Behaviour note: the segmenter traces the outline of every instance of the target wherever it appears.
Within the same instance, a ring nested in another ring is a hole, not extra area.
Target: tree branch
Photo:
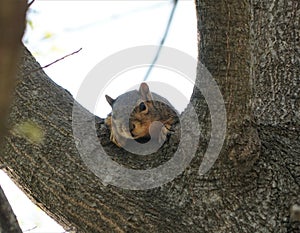
[[[77,53],[81,51],[83,49],[81,48],[77,50],[58,59],[42,67],[39,67],[33,70],[32,70],[25,74],[25,76],[27,76],[32,73],[43,69],[47,68],[52,65],[64,59]]]
[[[7,132],[7,117],[11,103],[13,90],[15,85],[16,68],[19,60],[20,46],[25,27],[25,17],[27,8],[26,5],[26,1],[11,0],[13,1],[0,1],[0,29],[1,33],[0,40],[0,143],[2,148],[3,138]],[[9,204],[1,187],[0,188],[0,232],[21,233],[21,230],[14,214]],[[4,163],[0,168],[3,169],[7,165]]]
[[[1,187],[0,185],[0,204],[1,202],[0,209],[0,232],[18,233],[22,233],[15,216],[9,204]]]
[[[250,86],[252,77],[250,72],[252,67],[251,61],[252,57],[250,31],[250,1],[238,1],[232,0],[226,1],[222,1],[217,4],[213,1],[207,0],[196,0],[198,24],[200,38],[199,45],[199,61],[207,68],[218,85],[223,96],[226,107],[227,123],[226,143],[223,148],[222,164],[230,162],[234,164],[236,169],[245,172],[249,171],[259,156],[261,143],[254,125],[254,120],[251,102],[253,98],[252,94],[252,90]],[[210,120],[210,116],[202,112],[202,117],[199,121],[209,124]],[[198,98],[202,95],[196,88],[192,98]],[[202,87],[204,84],[201,77],[197,77],[198,85]],[[203,102],[203,109],[209,111],[205,102]]]

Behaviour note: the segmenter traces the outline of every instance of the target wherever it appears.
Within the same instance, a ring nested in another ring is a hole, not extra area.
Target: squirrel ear
[[[140,86],[139,91],[143,99],[143,100],[147,100],[148,101],[152,100],[152,96],[150,90],[149,91],[149,86],[147,84],[143,82],[143,83],[140,84]]]
[[[112,107],[113,104],[115,100],[109,96],[107,95],[105,95],[105,97],[107,101],[110,105]]]

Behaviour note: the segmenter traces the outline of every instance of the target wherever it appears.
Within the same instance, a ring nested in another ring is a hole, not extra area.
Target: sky
[[[75,98],[82,83],[93,68],[100,62],[123,50],[137,46],[159,45],[166,27],[172,7],[172,1],[150,1],[75,1],[35,0],[29,11],[27,29],[23,40],[28,49],[32,52],[39,63],[44,66],[56,60],[81,48],[81,51],[50,66],[44,70],[56,83],[69,91]],[[46,215],[37,207],[32,204],[22,192],[18,190],[4,173],[0,170],[0,183],[10,202],[23,231],[44,233],[49,232],[57,233],[65,231]],[[180,0],[177,6],[165,45],[181,51],[196,59],[197,55],[197,46],[196,17],[194,0]],[[115,77],[98,96],[98,103],[96,107],[89,110],[101,117],[105,117],[111,109],[104,99],[104,94],[108,94],[115,98],[143,80],[148,67],[135,67]],[[187,103],[193,87],[193,82],[182,75],[168,69],[161,67],[153,70],[147,81],[157,81],[166,83],[172,86],[186,97],[182,102],[176,102],[167,92],[163,95],[181,112]],[[155,92],[160,93],[159,88]],[[106,106],[100,108],[98,106]]]

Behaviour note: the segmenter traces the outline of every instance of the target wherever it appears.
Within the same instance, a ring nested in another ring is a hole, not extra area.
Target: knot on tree
[[[249,120],[246,120],[240,128],[239,132],[233,134],[233,136],[230,140],[228,150],[228,157],[230,161],[232,161],[236,169],[242,172],[246,172],[252,169],[253,165],[259,157],[261,146],[261,142],[256,128],[254,128]]]

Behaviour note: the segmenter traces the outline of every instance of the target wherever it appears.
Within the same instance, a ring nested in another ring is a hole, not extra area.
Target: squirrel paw
[[[161,129],[160,134],[158,138],[159,143],[164,143],[167,139],[169,135],[173,134],[173,131],[171,131],[171,125],[167,124],[168,125],[163,125]]]

